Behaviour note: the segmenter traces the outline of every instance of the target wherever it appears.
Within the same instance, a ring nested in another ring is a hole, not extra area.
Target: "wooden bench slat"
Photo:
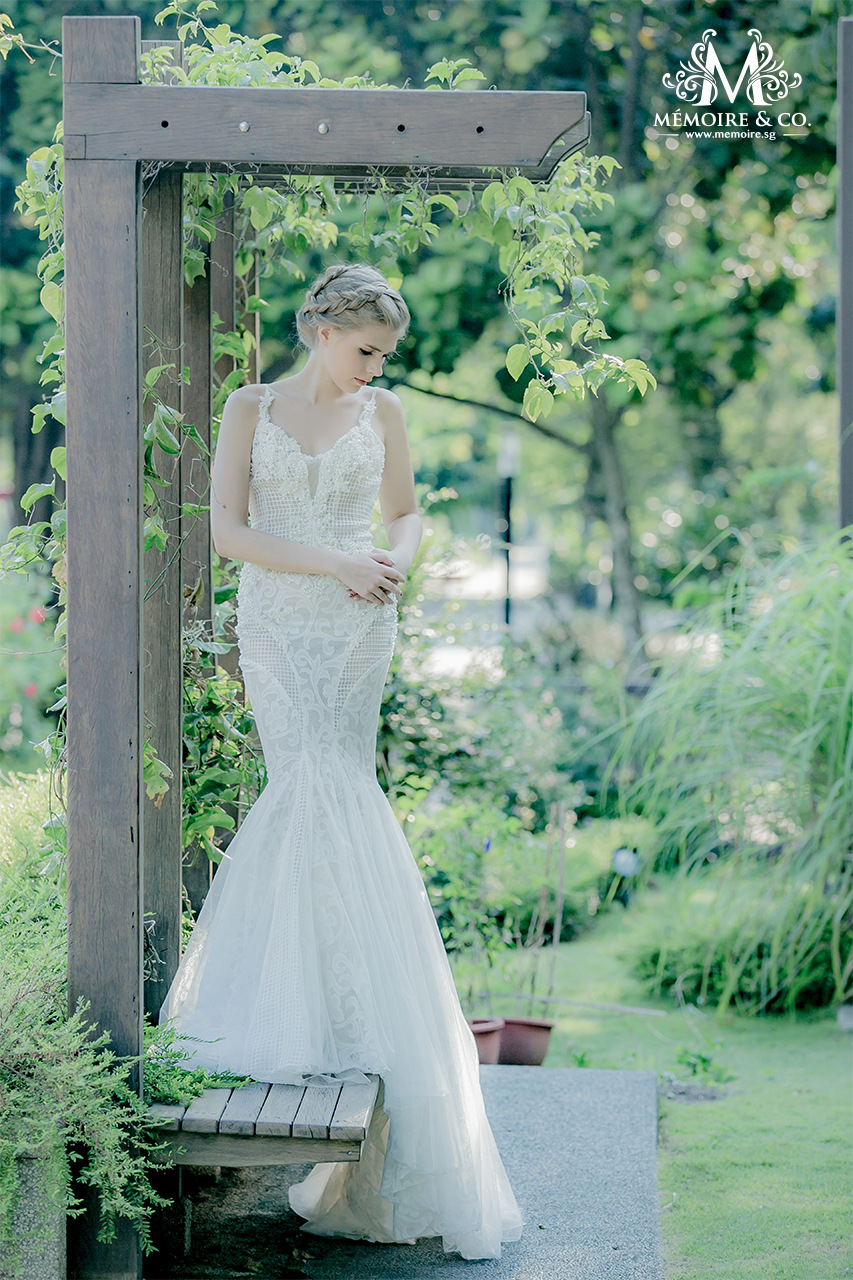
[[[329,1129],[329,1139],[364,1141],[375,1106],[379,1084],[379,1077],[373,1077],[370,1084],[345,1083],[342,1088]]]
[[[292,1125],[292,1136],[304,1138],[328,1138],[330,1125],[342,1086],[338,1085],[308,1085]]]
[[[220,1119],[218,1129],[219,1133],[237,1135],[253,1135],[259,1114],[271,1086],[267,1083],[255,1082],[234,1090]]]
[[[181,1131],[200,1133],[216,1133],[218,1124],[233,1091],[229,1088],[207,1089],[202,1096],[193,1100],[187,1109],[181,1122]]]
[[[255,1131],[258,1136],[290,1137],[293,1121],[305,1093],[305,1087],[286,1084],[274,1084],[270,1089],[256,1122]]]
[[[164,1135],[167,1151],[154,1157],[155,1163],[167,1163],[172,1159],[176,1165],[193,1166],[254,1167],[331,1162],[359,1161],[362,1145],[358,1142],[231,1135],[182,1133]]]
[[[157,1127],[162,1131],[178,1131],[187,1107],[183,1104],[151,1104],[148,1108],[149,1113],[152,1117],[159,1118],[165,1122]]]

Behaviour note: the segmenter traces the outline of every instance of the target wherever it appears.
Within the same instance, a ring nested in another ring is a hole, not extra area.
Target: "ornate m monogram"
[[[709,105],[715,102],[722,87],[730,103],[734,102],[744,82],[746,96],[754,106],[765,106],[785,98],[790,90],[798,87],[803,82],[798,72],[791,77],[784,69],[784,62],[775,59],[771,45],[762,39],[760,31],[753,28],[748,33],[752,41],[736,82],[732,87],[710,38],[718,33],[713,29],[704,30],[702,40],[693,45],[688,62],[682,62],[674,78],[668,73],[663,76],[663,83],[667,88],[675,90],[677,97],[683,101],[702,106]]]

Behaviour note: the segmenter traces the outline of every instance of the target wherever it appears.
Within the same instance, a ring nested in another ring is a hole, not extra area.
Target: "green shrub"
[[[57,688],[63,677],[60,667],[61,645],[52,638],[57,615],[52,603],[55,585],[47,575],[33,570],[28,575],[16,574],[8,575],[0,593],[0,633],[3,652],[0,668],[0,767],[5,771],[25,772],[35,769],[43,760],[34,744],[43,741],[55,726],[55,718],[47,713],[57,700]]]
[[[506,943],[522,944],[527,938],[535,915],[544,914],[543,941],[552,939],[559,877],[558,845],[549,830],[534,833],[526,829],[519,818],[507,815],[490,793],[469,790],[454,798],[430,794],[425,801],[420,800],[427,786],[399,798],[398,809],[410,844],[424,878],[437,919],[449,952],[474,945],[479,933],[481,946],[497,930]],[[611,898],[615,878],[611,865],[613,851],[626,844],[639,848],[647,860],[653,855],[655,834],[641,818],[622,821],[599,820],[568,828],[564,881],[561,941],[567,941],[588,927]]]
[[[853,991],[853,631],[853,561],[849,545],[836,536],[814,549],[798,547],[765,566],[745,555],[722,605],[704,613],[678,638],[649,694],[629,715],[609,768],[620,783],[623,813],[640,813],[656,826],[660,839],[659,867],[693,870],[716,863],[731,867],[731,878],[720,879],[714,891],[722,904],[701,926],[703,941],[674,963],[679,972],[699,971],[701,991],[724,1007],[735,998],[750,1011],[848,999]],[[741,881],[759,886],[744,895],[754,904],[750,912],[741,912]],[[661,975],[670,961],[655,962]]]
[[[800,883],[759,867],[746,871],[736,861],[677,878],[657,901],[652,919],[645,919],[626,944],[632,968],[654,994],[670,994],[683,1002],[734,1008],[743,1013],[823,1007],[832,1001],[835,993],[830,924],[825,921],[819,899],[804,911]],[[780,936],[788,938],[789,946],[782,950],[777,943]]]
[[[18,1157],[35,1152],[45,1161],[49,1198],[72,1216],[84,1211],[72,1188],[72,1166],[77,1163],[76,1178],[97,1189],[102,1212],[101,1238],[112,1238],[116,1216],[127,1217],[138,1227],[145,1250],[150,1248],[149,1219],[154,1207],[165,1202],[153,1190],[147,1178],[156,1139],[147,1129],[146,1108],[129,1083],[132,1063],[119,1059],[108,1047],[108,1034],[91,1039],[84,1003],[69,1016],[67,1010],[65,906],[54,875],[45,873],[45,855],[38,853],[21,856],[14,867],[7,865],[0,877],[0,1240],[9,1241],[12,1210],[18,1194]]]
[[[73,1217],[83,1211],[71,1179],[95,1187],[100,1202],[103,1239],[113,1236],[116,1216],[130,1219],[139,1230],[145,1251],[150,1250],[149,1221],[153,1209],[166,1202],[152,1189],[148,1174],[159,1142],[147,1112],[147,1103],[188,1100],[210,1086],[243,1083],[239,1079],[180,1069],[182,1038],[170,1027],[146,1027],[145,1098],[141,1100],[131,1081],[139,1060],[118,1058],[109,1048],[109,1034],[92,1038],[83,1002],[70,1017],[67,1010],[67,946],[63,847],[55,841],[62,824],[49,818],[49,777],[43,773],[30,777],[15,777],[0,787],[0,1242],[9,1242],[13,1208],[18,1194],[18,1158],[35,1152],[45,1163],[47,1192],[51,1201]]]

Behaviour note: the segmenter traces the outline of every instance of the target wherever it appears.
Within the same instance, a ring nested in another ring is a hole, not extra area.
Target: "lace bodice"
[[[370,526],[384,466],[384,446],[371,424],[375,409],[375,391],[364,406],[355,425],[320,455],[306,455],[294,437],[270,420],[269,407],[275,392],[267,386],[261,397],[251,459],[249,506],[251,527],[295,542],[353,553],[369,551],[373,544]]]

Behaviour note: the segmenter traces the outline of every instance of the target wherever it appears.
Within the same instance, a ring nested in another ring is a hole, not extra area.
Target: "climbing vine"
[[[477,238],[496,248],[503,279],[500,292],[519,336],[505,356],[511,377],[528,376],[522,410],[532,422],[547,415],[561,394],[581,398],[607,381],[626,382],[643,394],[656,383],[644,362],[610,353],[602,317],[607,281],[583,270],[583,255],[596,247],[597,236],[584,228],[583,217],[612,199],[599,185],[616,167],[614,159],[575,154],[560,161],[550,181],[537,185],[517,172],[496,170],[483,190],[473,185],[454,195],[436,190],[429,168],[413,168],[401,182],[377,166],[362,179],[337,186],[331,177],[293,173],[269,187],[256,174],[231,171],[186,174],[183,185],[184,272],[189,284],[205,271],[205,246],[215,238],[217,220],[230,200],[234,204],[238,311],[247,317],[265,305],[245,284],[253,269],[262,276],[283,263],[297,280],[303,276],[300,261],[308,249],[339,250],[372,260],[396,287],[403,283],[407,259],[445,230],[461,239]],[[170,48],[157,48],[141,57],[142,82],[194,85],[344,88],[362,91],[394,87],[362,74],[337,81],[323,76],[316,62],[274,50],[277,35],[248,37],[206,19],[217,9],[212,0],[174,0],[157,15],[159,25],[175,18],[183,58],[177,67]],[[15,207],[36,227],[46,249],[38,265],[42,305],[57,325],[42,352],[44,398],[33,410],[33,432],[40,432],[48,416],[65,423],[65,394],[62,199],[63,154],[61,123],[50,144],[32,153]],[[180,554],[180,540],[170,529],[158,493],[167,486],[157,458],[179,454],[186,438],[207,453],[195,425],[163,399],[161,379],[180,380],[186,372],[158,346],[157,335],[146,334],[155,356],[144,380],[144,545],[171,558]],[[57,584],[59,615],[54,637],[62,643],[66,630],[65,513],[56,481],[65,481],[65,448],[51,453],[54,479],[31,487],[21,501],[26,514],[47,494],[55,498],[52,517],[15,527],[0,552],[0,568],[20,573],[47,559]],[[214,386],[214,424],[230,392],[246,381],[254,337],[245,327],[223,333],[215,316],[214,356],[229,355],[234,368]],[[453,92],[485,76],[465,59],[439,61],[426,70],[425,83],[432,91]],[[192,773],[201,757],[201,738],[187,748],[186,795],[195,797],[191,821],[194,833],[208,833],[217,820],[205,821],[205,788]],[[148,743],[144,756],[146,787],[155,801],[168,789],[168,772]],[[182,515],[188,521],[204,516],[204,504],[183,504]],[[227,577],[218,583],[217,598],[224,603],[235,591]],[[162,166],[151,163],[143,170],[143,193]],[[7,51],[19,44],[6,23],[2,32]],[[162,574],[149,585],[149,593],[158,588]],[[188,688],[196,687],[188,669]]]

